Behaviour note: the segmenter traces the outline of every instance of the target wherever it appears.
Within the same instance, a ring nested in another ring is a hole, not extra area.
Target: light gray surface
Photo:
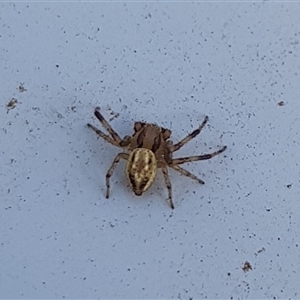
[[[0,298],[229,298],[296,298],[300,297],[299,272],[300,265],[299,244],[300,212],[299,189],[299,70],[300,6],[296,3],[113,3],[28,3],[0,3],[0,42],[1,96],[0,217],[1,221],[0,244]],[[131,134],[134,120],[153,122],[171,128],[175,142],[197,127],[206,114],[210,116],[209,124],[198,137],[178,152],[177,156],[194,155],[209,152],[224,145],[229,146],[225,153],[209,161],[190,164],[186,167],[207,183],[203,186],[170,170],[175,206],[174,212],[166,204],[167,191],[161,176],[142,198],[135,197],[127,185],[124,173],[124,163],[120,163],[112,179],[111,199],[105,199],[105,174],[118,150],[97,137],[86,125],[87,121],[101,128],[99,123],[93,116],[93,108],[99,105],[107,119],[119,114],[111,123],[121,136]],[[6,104],[13,98],[17,99],[17,106],[7,112]],[[243,266],[248,261],[253,269],[244,273]],[[26,90],[19,92],[21,83]]]

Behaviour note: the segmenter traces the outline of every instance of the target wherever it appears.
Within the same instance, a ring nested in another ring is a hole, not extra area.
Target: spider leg
[[[172,199],[172,186],[169,178],[168,171],[166,167],[164,167],[161,169],[165,180],[166,186],[168,190],[168,201],[170,205],[171,208],[174,209],[174,205]]]
[[[195,180],[199,183],[202,184],[204,184],[204,181],[200,179],[193,174],[186,170],[181,167],[180,167],[177,165],[169,165],[169,167],[170,167],[182,174]]]
[[[122,158],[126,160],[128,160],[129,156],[129,154],[125,153],[119,153],[115,158],[112,163],[108,171],[107,170],[106,179],[106,185],[107,189],[106,194],[106,198],[109,198],[110,194],[110,177],[111,177],[116,166],[120,160]]]
[[[170,167],[174,167],[171,165],[176,165],[185,163],[194,161],[205,160],[211,159],[213,157],[220,154],[226,150],[227,146],[224,146],[223,148],[219,150],[209,154],[206,154],[197,156],[193,156],[180,158],[172,159]]]
[[[98,129],[94,126],[88,123],[87,126],[93,130],[102,138],[106,141],[113,145],[118,147],[122,147],[119,143],[106,134],[102,132],[102,131]]]
[[[179,142],[176,144],[171,146],[170,148],[171,152],[174,152],[178,150],[187,143],[193,138],[197,136],[201,131],[205,125],[208,121],[208,116],[206,116],[204,120],[198,128],[193,131],[193,132],[189,134]]]
[[[126,135],[120,143],[120,146],[124,148],[128,147],[130,145],[131,141],[131,137],[127,135]]]
[[[94,113],[95,115],[104,127],[109,133],[115,141],[119,143],[121,142],[121,138],[120,137],[112,128],[106,120],[102,115],[100,112],[100,107],[96,107]]]

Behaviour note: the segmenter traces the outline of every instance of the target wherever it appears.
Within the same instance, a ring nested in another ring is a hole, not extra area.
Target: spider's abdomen
[[[142,195],[142,193],[149,189],[153,182],[156,176],[156,172],[157,168],[156,158],[154,154],[151,150],[143,148],[137,148],[131,152],[127,163],[126,170],[127,177],[132,189],[136,195]]]

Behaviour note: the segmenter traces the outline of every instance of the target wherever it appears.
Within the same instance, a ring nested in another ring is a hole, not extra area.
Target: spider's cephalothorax
[[[172,209],[174,208],[172,197],[172,190],[167,167],[170,167],[184,175],[189,177],[204,185],[204,182],[188,171],[179,166],[181,164],[194,161],[209,159],[225,151],[226,146],[215,152],[208,154],[173,159],[172,154],[193,138],[199,134],[208,120],[207,116],[199,127],[175,145],[170,141],[171,131],[153,124],[140,122],[134,123],[134,134],[131,136],[126,136],[122,139],[112,128],[105,119],[100,112],[100,107],[95,108],[95,115],[99,120],[110,135],[110,136],[90,124],[87,125],[96,132],[101,137],[111,144],[126,150],[126,152],[122,152],[117,155],[114,160],[106,175],[106,183],[107,189],[106,196],[108,199],[110,192],[110,179],[115,167],[121,158],[127,160],[126,171],[128,181],[135,194],[140,196],[144,192],[150,188],[156,177],[157,169],[161,169],[163,174],[168,191],[168,196],[169,203]]]

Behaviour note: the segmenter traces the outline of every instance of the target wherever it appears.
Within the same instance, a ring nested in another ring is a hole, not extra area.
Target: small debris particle
[[[265,248],[263,247],[257,251],[258,252],[254,254],[257,255],[263,252],[265,252]]]
[[[242,269],[245,273],[251,270],[252,270],[252,266],[251,265],[247,260],[244,264],[243,268]]]
[[[56,115],[58,119],[62,119],[63,117],[63,115],[61,113],[57,112],[57,115]]]
[[[285,186],[290,189],[292,186],[292,184],[288,184],[288,185]]]
[[[120,114],[112,111],[112,112],[109,114],[113,116],[108,120],[111,121],[115,119],[115,118],[119,117]]]
[[[6,106],[7,110],[7,114],[9,111],[9,110],[14,109],[16,106],[18,101],[16,100],[18,99],[12,98],[7,104]]]
[[[25,89],[24,84],[25,83],[20,83],[19,88],[18,86],[18,90],[20,93],[23,92],[27,91],[27,89]]]
[[[285,105],[284,101],[279,101],[281,102],[278,102],[279,107],[280,106],[284,106]]]

